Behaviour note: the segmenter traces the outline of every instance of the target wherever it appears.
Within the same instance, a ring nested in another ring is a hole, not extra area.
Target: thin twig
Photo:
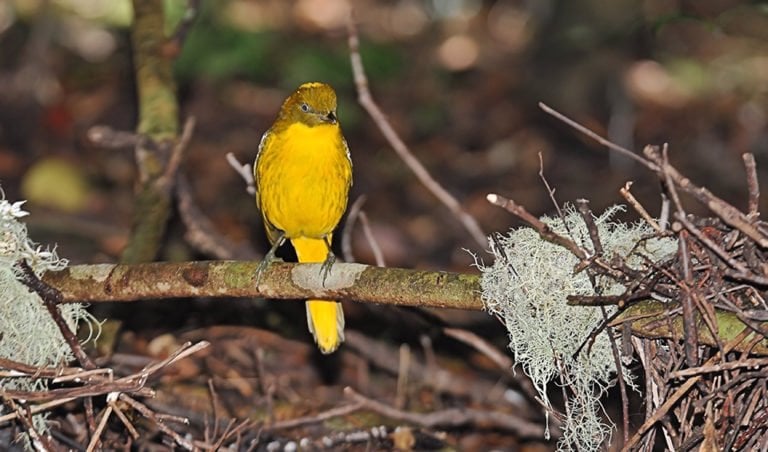
[[[350,414],[360,410],[365,405],[360,402],[354,402],[349,404],[344,405],[319,413],[315,415],[302,417],[276,422],[264,428],[271,431],[290,429],[301,427],[308,425],[320,423],[330,419]]]
[[[698,328],[694,314],[692,288],[694,284],[689,252],[687,245],[687,234],[674,225],[672,230],[678,233],[678,254],[681,258],[684,281],[678,283],[683,292],[680,302],[682,306],[683,322],[683,339],[685,358],[688,366],[695,366],[698,362]],[[685,217],[685,213],[674,183],[669,172],[664,169],[668,167],[668,148],[665,143],[660,158],[657,162],[663,170],[659,174],[664,183],[664,187],[675,207],[675,214],[681,217]]]
[[[551,187],[548,181],[545,176],[544,171],[543,155],[542,152],[538,152],[539,164],[539,170],[538,174],[543,183],[544,184],[551,202],[557,212],[558,216],[561,220],[564,219],[564,215],[561,209],[560,205],[557,201],[555,197],[555,189]],[[568,230],[568,226],[564,221],[564,225],[567,230],[569,235],[572,235],[569,229]]]
[[[653,163],[645,159],[627,148],[620,146],[604,138],[556,110],[539,101],[539,107],[545,112],[553,116],[571,127],[584,134],[601,144],[641,164],[652,171],[657,171],[658,169]]]
[[[77,383],[92,381],[94,376],[111,380],[113,377],[114,370],[110,368],[97,368],[90,370],[81,370],[78,372],[63,374],[52,379],[52,383],[76,382]],[[76,369],[70,369],[71,371]]]
[[[670,204],[670,200],[663,189],[660,195],[661,199],[661,206],[659,216],[659,225],[662,231],[667,231],[669,226]]]
[[[241,432],[255,423],[251,419],[246,419],[242,421],[235,425],[236,419],[231,419],[218,439],[210,446],[209,450],[216,451],[223,450],[222,446],[226,440],[234,436],[240,435]]]
[[[743,359],[736,361],[725,362],[718,364],[706,365],[678,370],[670,373],[669,375],[670,379],[687,377],[707,373],[721,372],[726,371],[743,368],[755,368],[768,366],[768,358],[753,358],[749,359]]]
[[[512,431],[524,438],[541,438],[544,433],[544,427],[513,415],[494,411],[465,408],[452,408],[426,413],[418,413],[403,411],[361,395],[348,386],[344,390],[345,396],[363,405],[363,407],[394,420],[407,422],[427,428],[446,427],[457,427],[467,425],[479,425]]]
[[[97,125],[89,128],[86,134],[86,138],[94,145],[104,149],[126,150],[131,149],[138,145],[141,136],[131,131],[125,131],[117,130],[105,125]]]
[[[113,410],[112,404],[108,404],[104,411],[103,410],[102,416],[95,430],[91,437],[91,440],[86,448],[86,452],[92,452],[99,446],[101,434],[102,434],[108,420]]]
[[[83,369],[78,367],[66,367],[62,368],[46,367],[40,367],[32,366],[5,358],[0,358],[0,369],[9,369],[9,371],[2,371],[1,376],[6,378],[19,377],[26,377],[30,376],[50,378],[63,378],[70,375],[84,375],[90,371],[83,371]]]
[[[682,257],[682,263],[684,280],[678,283],[681,287],[683,293],[680,301],[682,306],[683,324],[683,340],[686,362],[688,366],[695,366],[698,362],[698,329],[696,319],[694,313],[692,287],[694,283],[691,268],[690,255],[687,248],[687,238],[685,233],[681,231],[678,238],[679,250],[678,254]]]
[[[641,216],[656,232],[661,233],[663,232],[659,225],[642,205],[634,196],[630,191],[633,182],[629,181],[618,191],[622,196]]]
[[[189,31],[194,23],[199,14],[200,8],[200,0],[187,0],[187,5],[184,14],[170,38],[163,44],[163,54],[168,58],[176,58],[180,53]]]
[[[643,151],[645,156],[659,167],[659,173],[660,177],[669,179],[682,190],[691,195],[706,206],[726,223],[740,231],[753,240],[762,248],[768,248],[768,237],[755,226],[748,217],[735,207],[716,196],[706,188],[697,186],[665,160],[659,149],[653,146],[646,146]]]
[[[29,414],[32,415],[38,414],[57,407],[77,399],[76,397],[67,397],[53,400],[49,402],[42,403],[29,406]],[[19,413],[15,412],[10,413],[0,416],[0,425],[1,425],[9,421],[17,419]]]
[[[754,154],[750,153],[743,153],[742,158],[744,163],[746,174],[749,197],[748,199],[749,207],[748,217],[755,219],[759,216],[759,206],[760,190]]]
[[[690,388],[701,380],[703,374],[699,374],[687,380],[672,394],[666,400],[651,416],[646,416],[646,420],[638,429],[632,437],[629,442],[624,445],[622,452],[632,451],[634,447],[648,431],[654,425],[665,417],[669,411],[690,389]],[[741,333],[728,343],[717,353],[704,363],[703,367],[712,365],[736,347],[750,335],[750,328],[745,328]]]
[[[365,237],[374,255],[375,264],[379,267],[385,267],[386,265],[381,249],[371,230],[368,218],[364,211],[362,211],[362,207],[366,199],[365,195],[361,195],[351,205],[348,212],[347,219],[341,241],[342,251],[344,258],[347,262],[354,262],[355,260],[352,251],[352,235],[354,227],[359,219]]]
[[[577,209],[581,216],[587,228],[590,239],[593,245],[594,252],[596,256],[601,256],[603,253],[603,248],[597,227],[595,223],[593,215],[589,207],[589,200],[581,198],[576,200]]]
[[[93,435],[96,430],[95,413],[93,400],[93,396],[84,396],[83,399],[83,404],[85,412],[85,417],[87,429],[89,435]],[[143,388],[138,388],[137,391],[141,389]]]
[[[483,338],[467,330],[455,328],[443,328],[443,332],[448,336],[470,346],[488,358],[501,369],[506,371],[512,368],[514,364],[512,360],[506,355],[500,351],[489,342]]]
[[[13,397],[8,397],[6,393],[2,387],[0,387],[0,397],[2,397],[3,403],[16,413],[16,417],[24,428],[29,436],[36,450],[40,450],[44,452],[54,451],[55,450],[49,440],[49,436],[41,435],[34,426],[32,422],[31,412],[28,407],[19,404],[14,401]]]
[[[189,146],[195,127],[196,121],[194,116],[189,116],[184,123],[181,136],[176,141],[173,147],[168,161],[165,167],[163,175],[156,180],[156,183],[169,187],[174,185],[176,180],[176,175],[185,153]]]
[[[208,386],[213,417],[213,431],[210,436],[212,438],[216,438],[218,434],[219,420],[219,414],[218,410],[219,402],[218,395],[213,384],[213,380],[210,378],[208,380]],[[208,432],[206,428],[206,440],[208,436]]]
[[[629,403],[627,395],[626,384],[623,373],[624,371],[622,364],[620,353],[613,334],[612,335],[609,329],[606,333],[609,339],[610,344],[616,370],[621,399],[622,409],[622,417],[623,423],[622,428],[623,432],[623,444],[626,445],[629,441]],[[605,323],[607,324],[609,320],[607,312],[604,306],[599,306]]]
[[[231,151],[226,154],[226,159],[229,164],[241,177],[245,181],[247,193],[253,196],[256,195],[255,181],[252,168],[249,163],[240,163]]]
[[[266,373],[264,365],[265,356],[263,348],[257,347],[255,352],[257,376],[259,380],[259,387],[262,395],[265,399],[267,407],[267,416],[270,425],[275,423],[273,392],[272,385],[268,384],[266,380]]]
[[[188,450],[195,450],[195,445],[166,425],[162,419],[148,407],[129,396],[127,394],[121,393],[119,399],[131,406],[143,416],[152,422],[164,433],[172,438],[179,445]]]
[[[121,421],[128,431],[131,436],[134,440],[138,440],[140,436],[138,432],[135,427],[122,410],[115,400],[113,400],[108,402],[112,408],[114,412]]]
[[[738,272],[746,275],[750,273],[749,269],[730,255],[720,246],[714,241],[708,237],[698,228],[689,221],[685,215],[675,212],[674,217],[680,224],[698,240],[730,266]]]
[[[147,366],[138,373],[139,375],[148,376],[166,367],[170,366],[176,362],[181,360],[210,346],[210,342],[204,341],[200,341],[194,344],[187,342],[183,344],[169,356],[161,361]]]
[[[144,388],[145,381],[135,376],[131,376],[113,382],[107,381],[83,386],[55,388],[41,391],[6,390],[6,394],[10,397],[21,400],[38,402],[49,401],[64,398],[98,396],[115,391],[135,393],[141,395],[151,395],[151,391]]]
[[[343,230],[341,242],[342,254],[346,262],[356,262],[352,249],[352,234],[356,223],[362,210],[362,207],[366,200],[366,195],[360,195],[350,206],[348,210],[347,217]]]
[[[487,195],[487,200],[491,203],[507,210],[532,226],[539,234],[542,238],[550,242],[564,247],[577,257],[583,260],[587,258],[586,252],[570,239],[555,233],[551,229],[548,225],[532,215],[522,206],[509,199],[503,197],[492,193]]]
[[[412,153],[399,136],[373,99],[370,90],[359,49],[359,40],[356,26],[350,14],[347,24],[351,64],[359,102],[371,117],[394,150],[425,187],[441,202],[446,206],[461,223],[480,247],[487,248],[487,238],[474,217],[467,213],[458,201],[434,179],[428,171]]]
[[[365,237],[374,255],[375,264],[379,267],[385,267],[386,263],[384,258],[383,253],[371,229],[366,213],[361,211],[359,217],[360,221],[363,231]]]
[[[21,271],[21,277],[20,281],[39,296],[60,331],[75,357],[83,368],[90,370],[97,368],[81,347],[80,343],[63,318],[58,306],[62,302],[63,297],[60,291],[44,282],[38,278],[34,271],[25,260],[19,260],[15,267]]]
[[[411,355],[410,346],[406,343],[402,343],[399,348],[399,355],[396,389],[394,404],[397,409],[401,409],[405,407],[407,403],[407,390],[409,379]]]
[[[257,259],[263,257],[247,243],[236,243],[219,233],[214,225],[201,210],[195,201],[189,179],[183,174],[178,174],[176,190],[178,198],[178,208],[180,216],[186,228],[185,239],[194,247],[200,251],[218,259],[232,259],[243,260]]]

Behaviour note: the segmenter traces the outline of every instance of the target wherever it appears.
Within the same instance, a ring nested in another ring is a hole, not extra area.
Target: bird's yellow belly
[[[275,227],[285,232],[287,238],[304,237],[321,238],[332,232],[340,220],[346,208],[347,198],[351,177],[351,166],[337,130],[318,127],[308,128],[304,126],[295,130],[293,126],[286,131],[286,138],[282,140],[279,152],[266,152],[262,164],[268,166],[270,170],[260,171],[259,194],[264,215]]]

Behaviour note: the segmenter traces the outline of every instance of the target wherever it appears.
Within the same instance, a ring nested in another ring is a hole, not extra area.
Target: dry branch
[[[362,404],[362,408],[373,411],[391,419],[408,422],[417,425],[430,428],[443,427],[455,427],[467,425],[471,425],[476,427],[509,430],[524,438],[541,438],[544,434],[544,427],[540,424],[530,422],[520,417],[507,413],[466,408],[450,408],[427,413],[420,413],[403,411],[359,394],[350,387],[345,387],[344,392],[347,397],[358,403]]]
[[[26,261],[19,261],[16,266],[20,271],[21,275],[20,281],[39,296],[80,365],[87,369],[93,369],[96,367],[87,355],[86,355],[74,333],[67,324],[59,310],[58,305],[61,301],[61,293],[47,284],[40,280]]]
[[[452,195],[435,180],[429,172],[413,154],[405,143],[399,136],[386,117],[374,100],[371,94],[359,49],[359,39],[354,19],[350,16],[347,24],[351,63],[355,84],[358,94],[358,102],[368,113],[389,143],[398,155],[419,180],[440,202],[444,204],[459,221],[479,246],[484,248],[488,245],[486,236],[474,217],[470,215]]]
[[[667,147],[646,146],[641,156],[606,140],[572,120],[542,104],[542,109],[612,150],[628,156],[656,174],[662,186],[662,219],[654,229],[662,236],[672,206],[673,228],[680,246],[673,257],[652,263],[652,271],[632,275],[617,258],[601,264],[599,259],[582,260],[581,269],[590,272],[606,274],[602,264],[623,275],[624,294],[616,296],[569,297],[570,302],[598,305],[612,303],[626,308],[608,326],[632,332],[631,341],[641,358],[646,378],[646,420],[622,450],[654,451],[654,443],[661,432],[669,450],[762,450],[768,447],[766,391],[767,361],[750,355],[768,355],[768,305],[765,300],[768,236],[766,223],[759,218],[759,189],[754,158],[748,154],[743,157],[746,170],[749,212],[744,213],[702,186],[697,186],[669,163]],[[685,213],[679,192],[687,193],[710,210],[712,217],[704,218]],[[647,211],[624,188],[623,195],[647,221]],[[567,248],[569,244],[549,239]],[[508,209],[520,216],[519,209]]]

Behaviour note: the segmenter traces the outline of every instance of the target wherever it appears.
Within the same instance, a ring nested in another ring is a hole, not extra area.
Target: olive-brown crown
[[[337,120],[336,116],[337,100],[335,91],[330,85],[318,82],[312,82],[303,84],[292,94],[286,99],[281,108],[280,113],[278,118],[278,122],[288,124],[296,122],[300,122],[309,126],[314,126],[324,124],[336,124]]]

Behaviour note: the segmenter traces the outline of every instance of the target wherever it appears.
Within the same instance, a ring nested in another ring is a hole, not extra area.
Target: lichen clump
[[[0,343],[0,357],[38,367],[59,366],[73,361],[73,355],[62,335],[38,296],[19,281],[18,262],[24,260],[39,277],[47,271],[60,270],[67,266],[67,261],[58,257],[55,250],[39,246],[28,238],[26,225],[19,220],[29,214],[22,209],[23,201],[12,203],[5,200],[0,190],[0,329],[2,336]],[[77,326],[85,320],[90,328],[94,323],[82,304],[66,304],[59,307],[63,317],[72,331],[76,331]],[[0,378],[0,386],[5,389],[24,390],[44,390],[47,382],[41,378],[19,377],[15,378]],[[34,417],[35,427],[40,431],[45,431],[44,416],[38,415]]]
[[[562,247],[543,240],[535,230],[525,227],[512,230],[509,234],[490,238],[491,249],[496,261],[490,266],[479,265],[482,272],[482,299],[487,310],[505,322],[516,362],[531,379],[544,403],[552,410],[547,393],[548,384],[555,381],[564,386],[569,398],[563,418],[563,436],[559,444],[559,449],[597,450],[609,440],[612,427],[601,419],[599,398],[606,392],[608,383],[617,372],[607,329],[598,334],[593,343],[581,347],[605,318],[599,307],[568,306],[566,296],[571,295],[620,295],[626,288],[608,277],[597,276],[593,285],[586,271],[574,273],[579,259]],[[653,237],[653,230],[645,223],[628,224],[612,222],[611,218],[623,207],[613,206],[595,220],[606,260],[618,255],[630,268],[647,271],[650,262],[658,262],[674,254],[677,248],[676,239]],[[542,217],[543,221],[556,233],[571,239],[589,253],[594,253],[588,230],[581,216],[570,206],[566,206],[562,217]],[[625,369],[622,374],[631,385],[630,373]],[[615,312],[616,307],[605,307],[608,316]]]

